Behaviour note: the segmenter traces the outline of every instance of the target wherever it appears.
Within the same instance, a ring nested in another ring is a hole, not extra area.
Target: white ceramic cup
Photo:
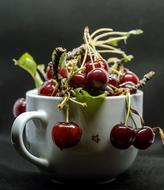
[[[51,97],[41,96],[37,94],[37,89],[26,92],[27,112],[23,113],[16,118],[13,124],[11,132],[12,143],[17,150],[23,157],[39,167],[39,169],[57,180],[81,179],[97,180],[101,181],[111,179],[116,177],[128,169],[135,160],[137,153],[137,149],[132,146],[125,150],[120,150],[112,146],[110,140],[110,132],[113,126],[124,121],[126,113],[125,102],[125,95],[108,97],[103,101],[95,104],[94,100],[90,100],[88,108],[82,108],[76,104],[71,105],[70,114],[70,121],[73,121],[79,124],[82,129],[82,137],[79,144],[71,148],[60,150],[55,144],[52,139],[52,127],[58,122],[65,121],[65,115],[64,111],[60,111],[57,107],[61,100],[61,97]],[[138,111],[142,116],[143,102],[143,95],[142,91],[139,91],[131,96],[132,107]],[[139,128],[141,126],[139,117],[134,116],[136,122]],[[129,120],[129,125],[133,125],[131,120]]]

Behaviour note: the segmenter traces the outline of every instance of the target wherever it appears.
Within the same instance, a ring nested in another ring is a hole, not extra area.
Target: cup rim
[[[50,100],[62,100],[63,97],[50,96],[46,96],[40,95],[37,93],[37,89],[31,89],[33,90],[28,90],[26,93],[26,97],[35,98],[39,98],[48,100],[52,99]],[[125,98],[125,95],[121,95],[117,96],[108,96],[104,99],[112,100],[113,99],[121,99]],[[131,94],[130,97],[137,97],[143,95],[143,91],[139,90],[136,90],[138,91],[134,94]]]

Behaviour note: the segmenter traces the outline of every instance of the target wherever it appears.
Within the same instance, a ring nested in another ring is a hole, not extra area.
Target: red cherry
[[[72,122],[58,122],[53,126],[52,133],[52,138],[54,142],[61,150],[63,149],[72,147],[78,144],[81,138],[82,132],[81,128],[76,123]]]
[[[104,88],[107,84],[109,80],[109,77],[107,71],[102,68],[98,68],[91,70],[87,75],[87,82],[91,88],[96,89],[100,89]]]
[[[86,84],[86,78],[84,74],[78,73],[79,74],[75,74],[71,79],[70,82],[70,86],[74,88],[79,88],[77,87],[85,88]]]
[[[109,84],[113,86],[118,87],[119,84],[116,78],[112,76],[109,76],[109,80],[108,84]]]
[[[26,102],[24,98],[19,98],[19,100],[18,98],[14,104],[13,109],[13,113],[14,117],[16,117],[22,113],[26,111]]]
[[[48,65],[46,71],[46,77],[47,81],[49,79],[54,79],[55,77],[54,78],[54,73],[52,65]]]
[[[133,146],[137,148],[142,150],[146,149],[152,145],[154,141],[155,137],[155,132],[154,134],[153,129],[147,126],[144,126],[144,127],[138,130],[135,135],[135,139],[133,143]]]
[[[61,76],[63,78],[67,78],[67,70],[64,68],[58,68],[58,72]]]
[[[86,73],[88,73],[92,70],[96,68],[102,68],[108,72],[108,64],[103,60],[99,60],[101,61],[92,62],[94,63],[90,62],[86,62],[85,66],[86,68]]]
[[[118,124],[116,125],[112,128],[110,136],[111,144],[115,147],[119,149],[125,149],[129,148],[132,144],[134,140],[135,134],[134,130],[131,127],[127,126],[123,125],[125,124]]]
[[[134,73],[132,72],[129,72],[125,73],[122,77],[121,75],[120,82],[120,83],[129,82],[133,82],[134,84],[138,84],[139,80],[138,76]]]
[[[41,87],[40,86],[39,93],[40,95],[49,96],[53,96],[57,91],[57,86],[58,86],[57,82],[53,79],[50,80],[46,81],[45,81]]]

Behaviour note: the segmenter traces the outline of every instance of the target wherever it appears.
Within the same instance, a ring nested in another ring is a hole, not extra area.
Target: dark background
[[[154,70],[156,74],[155,78],[147,84],[144,89],[144,117],[147,125],[163,127],[164,86],[163,82],[164,78],[164,1],[162,0],[59,0],[0,0],[0,116],[1,156],[0,169],[2,172],[0,175],[5,177],[0,178],[0,186],[3,189],[18,189],[16,182],[12,180],[13,176],[16,176],[16,181],[23,175],[22,181],[19,181],[18,186],[28,190],[33,187],[40,188],[46,186],[51,189],[49,182],[45,182],[42,177],[28,172],[32,170],[35,171],[32,165],[19,157],[12,148],[9,141],[11,125],[14,119],[12,115],[12,107],[15,100],[20,97],[24,97],[26,91],[34,87],[31,77],[24,71],[13,65],[12,58],[18,58],[26,51],[33,55],[37,63],[42,63],[46,64],[49,62],[52,50],[58,46],[62,46],[70,50],[75,47],[79,46],[82,42],[82,37],[84,26],[88,25],[91,31],[101,27],[110,27],[120,31],[128,31],[132,29],[140,28],[144,30],[144,34],[140,36],[134,36],[129,39],[127,46],[123,46],[127,53],[135,55],[135,59],[126,65],[140,77],[150,70]],[[142,157],[146,152],[142,153],[139,159],[140,164],[136,164],[129,173],[122,178],[119,182],[113,185],[113,189],[128,189],[132,188],[139,189],[158,189],[152,184],[148,185],[144,183],[142,188],[137,188],[137,183],[141,184],[146,178],[150,183],[154,178],[156,185],[160,188],[163,183],[161,175],[163,164],[162,159],[163,155],[161,146],[156,145],[153,149],[151,154],[149,152],[147,157]],[[159,157],[152,157],[148,162],[147,158],[149,155],[160,155]],[[151,170],[157,162],[157,167],[153,171]],[[122,182],[126,182],[123,187],[119,186]],[[39,179],[43,180],[40,187],[38,183],[40,183]],[[19,169],[15,171],[15,164]],[[135,172],[136,179],[132,177]],[[145,176],[151,174],[148,179]],[[162,180],[158,182],[158,177]],[[23,182],[28,181],[28,185]],[[130,182],[126,181],[128,177]],[[141,166],[144,161],[145,165]]]

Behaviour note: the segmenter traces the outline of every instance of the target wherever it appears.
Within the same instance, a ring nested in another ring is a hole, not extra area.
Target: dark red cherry
[[[78,124],[77,124],[73,122],[59,122],[55,124],[52,129],[52,138],[54,142],[61,150],[63,149],[72,147],[78,144],[81,138],[82,132],[82,131]]]
[[[122,77],[121,75],[120,82],[120,83],[131,82],[135,83],[133,84],[138,84],[139,80],[138,76],[134,73],[129,71],[130,72],[125,73]]]
[[[115,147],[119,149],[125,149],[129,148],[132,144],[134,140],[135,136],[135,134],[134,129],[128,126],[126,126],[123,124],[118,124],[116,125],[112,128],[110,136],[111,144]]]
[[[58,68],[58,72],[61,76],[63,78],[67,78],[67,70],[64,68]]]
[[[135,134],[135,139],[133,143],[133,146],[137,148],[142,150],[146,149],[152,145],[154,141],[155,137],[155,132],[154,134],[153,129],[147,126],[144,126],[144,127],[138,130]]]
[[[52,80],[45,81],[41,87],[40,87],[38,91],[39,93],[39,95],[50,96],[56,95],[55,94],[57,91],[58,84],[57,83],[54,79],[50,79]]]
[[[107,71],[102,68],[98,68],[91,70],[87,75],[87,82],[90,87],[94,89],[101,89],[103,88],[108,84],[109,78]]]
[[[50,64],[47,66],[46,73],[46,78],[47,80],[56,78],[54,76],[53,66]]]
[[[86,62],[85,66],[86,68],[85,72],[88,73],[92,70],[96,68],[102,68],[108,72],[108,65],[105,60],[99,60],[101,61],[92,62],[94,63],[90,62]]]
[[[119,84],[117,79],[115,79],[117,78],[113,76],[109,76],[109,80],[108,84],[113,86],[118,87]]]
[[[70,86],[74,88],[79,88],[77,87],[85,88],[86,84],[86,78],[84,74],[80,73],[77,73],[79,74],[75,74],[71,79],[70,82]]]
[[[14,117],[16,117],[22,113],[26,111],[26,102],[24,98],[20,98],[16,100],[13,106],[13,113]]]

